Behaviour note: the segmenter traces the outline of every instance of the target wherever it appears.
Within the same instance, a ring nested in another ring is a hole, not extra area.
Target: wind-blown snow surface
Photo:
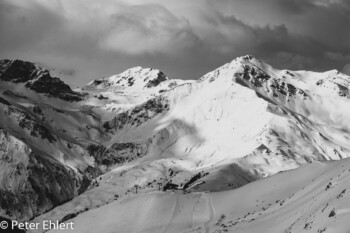
[[[101,224],[92,225],[88,224],[90,218],[99,215],[105,223],[104,232],[119,226],[119,232],[180,232],[225,230],[229,223],[221,215],[230,216],[242,232],[250,232],[272,223],[278,215],[285,222],[266,232],[288,232],[290,215],[283,213],[280,201],[290,194],[288,190],[299,192],[302,185],[308,189],[316,183],[310,181],[339,162],[322,164],[321,161],[336,160],[349,157],[349,90],[349,77],[336,71],[321,73],[298,71],[278,70],[250,56],[238,58],[195,81],[171,80],[159,70],[137,67],[128,70],[118,75],[92,81],[81,89],[73,90],[51,77],[49,71],[31,64],[6,60],[1,62],[0,127],[6,136],[0,137],[5,148],[0,155],[5,158],[23,155],[19,175],[10,179],[2,177],[0,189],[7,195],[2,200],[1,215],[7,218],[23,220],[35,217],[34,222],[40,222],[44,219],[66,221],[72,218],[83,233],[85,226],[100,232]],[[260,195],[266,195],[268,201],[275,201],[276,215],[267,216],[255,209],[256,201],[249,202]],[[12,199],[22,202],[24,193],[22,187],[33,195],[26,203],[35,202],[22,210],[12,203]],[[16,172],[16,160],[7,159],[1,162],[7,174]],[[262,214],[253,218],[268,218],[259,225],[246,216],[240,217],[246,211]],[[298,208],[288,211],[308,219],[315,209],[303,212]],[[63,175],[51,177],[45,170],[39,170],[46,165]],[[226,203],[238,200],[238,196],[245,196],[237,210]],[[311,165],[266,179],[256,181],[280,172],[297,168],[307,163]],[[58,83],[66,90],[62,96],[51,83]],[[168,189],[183,189],[186,194],[159,191]],[[293,203],[306,202],[311,199],[302,197],[291,199]],[[314,208],[321,208],[324,203],[319,199],[312,201]],[[123,217],[107,218],[109,213],[117,214],[128,213]],[[36,184],[46,185],[37,197]],[[71,187],[64,187],[61,178],[71,181]],[[40,158],[39,162],[28,163],[29,158]],[[144,211],[135,212],[133,206],[139,205]],[[16,139],[23,145],[14,151]],[[122,228],[123,224],[130,224],[131,219],[135,223],[129,227]],[[270,182],[275,179],[276,189],[272,189]],[[340,230],[348,225],[340,220]],[[62,199],[57,200],[54,195],[62,197],[61,192],[65,193]],[[46,203],[40,203],[41,196],[47,199]],[[292,226],[305,223],[300,219]],[[154,222],[146,223],[153,214]],[[303,179],[297,179],[299,174],[305,174]],[[239,230],[230,225],[230,230]],[[347,185],[341,181],[339,187]],[[261,184],[271,188],[265,190]],[[321,186],[314,187],[321,190]]]
[[[180,192],[156,192],[131,196],[126,198],[89,211],[72,219],[75,229],[67,232],[81,233],[104,232],[108,233],[121,232],[140,232],[144,233],[163,232],[175,233],[184,232],[242,232],[246,233],[267,232],[271,233],[330,232],[349,232],[350,224],[348,220],[350,216],[350,185],[350,159],[328,163],[316,162],[301,168],[281,173],[246,185],[240,188],[227,191],[210,193],[202,192],[193,192],[185,195]]]

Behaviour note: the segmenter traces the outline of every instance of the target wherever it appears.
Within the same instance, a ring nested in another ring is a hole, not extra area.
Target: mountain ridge
[[[161,188],[181,189],[185,192],[200,192],[232,190],[260,179],[316,161],[336,160],[349,157],[350,147],[346,144],[350,136],[347,122],[350,112],[339,108],[348,106],[348,83],[345,75],[335,71],[320,73],[301,71],[278,70],[248,55],[233,60],[197,80],[185,81],[168,79],[160,70],[137,67],[107,78],[92,81],[82,88],[74,90],[64,88],[63,94],[68,97],[75,96],[80,100],[63,99],[58,89],[39,93],[51,85],[64,85],[53,77],[44,75],[43,79],[56,80],[33,89],[42,76],[29,66],[28,72],[8,72],[4,68],[10,61],[1,62],[0,77],[0,127],[3,131],[1,139],[6,148],[0,152],[1,158],[11,158],[20,152],[25,159],[36,158],[30,151],[35,151],[44,164],[54,163],[58,170],[67,175],[66,180],[72,180],[72,185],[61,191],[75,190],[58,202],[54,198],[60,192],[53,188],[60,182],[43,171],[44,181],[36,178],[36,171],[40,171],[40,163],[22,163],[19,176],[1,176],[0,183],[8,198],[0,200],[2,217],[22,220],[63,219],[109,203],[119,197],[128,197],[137,186],[139,192],[151,192]],[[28,187],[34,187],[36,183],[46,183],[48,190],[41,198],[48,201],[43,206],[33,195],[34,207],[27,207],[23,212],[15,205],[9,205],[11,198],[21,200],[20,191],[23,183]],[[7,174],[16,172],[16,162],[0,161],[0,165],[10,167]],[[27,149],[16,153],[11,140],[16,140]],[[29,178],[24,174],[31,170]],[[9,141],[7,134],[14,138]],[[25,82],[33,84],[26,86]]]

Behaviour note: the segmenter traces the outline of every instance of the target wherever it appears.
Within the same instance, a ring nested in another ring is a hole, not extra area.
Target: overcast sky
[[[58,69],[66,75],[65,82],[80,86],[94,79],[122,72],[126,69],[135,66],[139,66],[158,68],[172,78],[197,79],[204,74],[242,55],[251,54],[278,68],[295,69],[307,69],[321,71],[335,69],[350,74],[350,0],[344,0],[132,0],[0,0],[0,58],[21,59],[41,63]]]

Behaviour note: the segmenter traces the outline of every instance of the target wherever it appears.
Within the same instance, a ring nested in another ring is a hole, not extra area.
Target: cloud
[[[350,32],[347,28],[350,22],[350,2],[345,0],[197,0],[190,1],[182,0],[175,1],[167,0],[106,0],[102,1],[86,0],[31,0],[2,0],[0,4],[0,58],[18,58],[43,63],[61,70],[74,70],[66,81],[81,85],[95,78],[114,74],[136,65],[159,68],[171,77],[178,78],[198,78],[205,73],[241,55],[252,54],[279,68],[323,70],[332,69],[341,69],[350,63]]]
[[[42,5],[34,2],[30,6],[25,4],[15,4],[11,1],[4,1],[0,2],[0,29],[1,33],[0,42],[0,49],[3,51],[17,49],[24,49],[27,47],[35,46],[44,39],[51,36],[55,31],[63,26],[63,21],[60,15],[59,15]]]
[[[147,5],[127,6],[123,10],[110,16],[108,32],[100,42],[100,46],[105,49],[110,49],[131,54],[154,53],[172,53],[173,51],[185,49],[193,47],[199,41],[198,37],[194,34],[190,24],[186,19],[177,17],[165,8],[159,5],[151,4]]]
[[[324,53],[325,57],[331,59],[331,60],[340,61],[350,61],[350,54],[345,54],[338,52],[329,52],[329,51]]]
[[[342,72],[348,75],[350,75],[350,63],[349,63],[345,65],[344,66],[342,70]]]

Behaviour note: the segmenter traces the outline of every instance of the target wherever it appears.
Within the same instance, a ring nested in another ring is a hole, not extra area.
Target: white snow
[[[71,220],[74,224],[74,230],[66,232],[83,233],[103,232],[107,233],[120,232],[166,232],[170,233],[191,232],[242,232],[246,233],[267,232],[281,233],[286,232],[319,232],[324,228],[328,232],[348,232],[350,225],[348,219],[350,215],[348,205],[350,197],[349,182],[350,159],[339,162],[325,163],[316,162],[291,171],[280,173],[269,178],[254,182],[237,189],[228,191],[211,193],[196,192],[185,194],[178,192],[156,192],[131,196],[126,198],[86,212]],[[337,216],[328,217],[333,208]],[[333,183],[328,190],[327,187],[331,181]]]

